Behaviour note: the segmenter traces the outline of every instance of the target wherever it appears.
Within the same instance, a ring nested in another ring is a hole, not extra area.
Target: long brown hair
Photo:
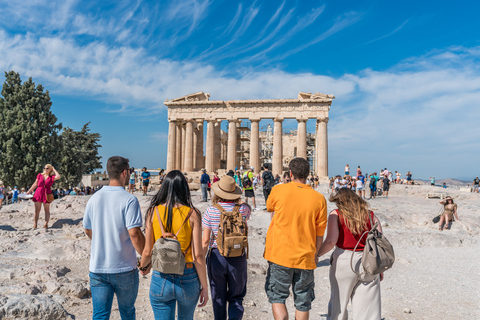
[[[365,200],[360,197],[353,191],[347,188],[341,188],[336,193],[331,195],[329,201],[333,202],[337,205],[339,216],[343,218],[347,227],[353,235],[358,235],[364,232],[367,226],[368,216],[369,213],[368,204]]]

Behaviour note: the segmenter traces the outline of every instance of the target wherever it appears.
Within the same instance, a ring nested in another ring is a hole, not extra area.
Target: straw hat
[[[242,193],[242,190],[236,185],[235,180],[235,179],[227,175],[222,177],[219,181],[215,183],[211,186],[215,194],[219,197],[223,199],[230,200],[235,200],[241,197]]]

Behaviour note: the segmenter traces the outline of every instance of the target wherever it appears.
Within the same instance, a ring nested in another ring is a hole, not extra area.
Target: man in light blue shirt
[[[93,309],[93,319],[109,319],[114,295],[116,295],[121,319],[135,319],[135,302],[137,295],[139,283],[136,255],[135,250],[141,255],[144,248],[145,238],[141,231],[142,223],[141,211],[137,198],[125,190],[125,185],[129,178],[129,160],[119,156],[108,158],[107,167],[110,183],[92,196],[86,206],[83,223],[87,236],[92,239],[89,271]]]

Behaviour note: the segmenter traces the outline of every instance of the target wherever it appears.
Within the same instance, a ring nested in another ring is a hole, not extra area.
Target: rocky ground
[[[382,311],[384,319],[480,319],[480,236],[480,221],[479,217],[480,195],[451,189],[443,190],[438,187],[394,185],[389,198],[379,198],[368,201],[382,222],[385,234],[394,246],[397,258],[394,268],[385,273],[385,279],[382,283]],[[47,231],[40,229],[33,230],[33,202],[4,206],[0,211],[0,319],[90,319],[92,311],[88,273],[90,241],[84,234],[82,224],[83,210],[89,197],[69,196],[52,203],[51,228]],[[265,210],[253,211],[250,223],[250,249],[248,291],[245,300],[245,319],[272,319],[271,310],[264,291],[265,276],[267,263],[263,258],[265,237],[271,217]],[[425,193],[439,190],[450,194],[458,205],[458,213],[461,220],[453,223],[451,230],[441,231],[430,221],[440,210],[439,199],[425,199]],[[311,313],[311,319],[325,319],[330,290],[328,279],[328,254],[319,263],[316,272],[315,299]],[[153,319],[153,314],[149,305],[148,292],[150,280],[150,276],[141,279],[136,306],[138,319]],[[211,302],[207,306],[196,311],[195,319],[213,319]],[[150,198],[137,194],[144,214]],[[200,192],[194,192],[194,203],[203,211],[207,204],[199,202]],[[263,197],[258,189],[257,194],[258,207],[265,208]],[[290,314],[294,314],[293,302],[291,297],[286,301]],[[114,305],[111,319],[120,319],[118,308]],[[328,197],[326,187],[320,186],[318,190]],[[329,203],[329,210],[335,208]]]

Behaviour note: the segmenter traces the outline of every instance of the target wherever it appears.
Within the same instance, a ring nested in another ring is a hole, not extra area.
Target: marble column
[[[305,158],[306,160],[307,156],[307,136],[306,123],[306,119],[297,119],[298,123],[297,138],[298,138],[297,147],[297,157]]]
[[[188,120],[186,121],[186,125],[185,134],[186,132],[185,141],[185,161],[183,171],[189,172],[193,171],[193,156],[194,158],[193,149],[193,122],[192,120]]]
[[[215,145],[214,149],[215,155],[214,160],[214,170],[216,170],[220,168],[221,160],[221,121],[216,121],[215,124],[214,128],[215,138]]]
[[[175,158],[175,168],[173,169],[180,170],[181,170],[182,146],[182,122],[177,120],[176,125],[176,139]]]
[[[251,123],[250,145],[250,166],[254,166],[254,172],[260,172],[261,167],[260,169],[259,147],[259,119],[250,119]]]
[[[226,167],[227,172],[230,170],[235,170],[236,163],[237,147],[237,131],[236,120],[230,120],[229,122],[228,139],[227,162],[227,169]]]
[[[205,164],[205,169],[206,169],[208,173],[212,173],[215,169],[214,168],[214,163],[215,165],[214,158],[215,145],[214,136],[214,120],[208,120],[207,123],[207,139],[206,143]]]
[[[272,166],[272,172],[275,176],[277,174],[282,175],[283,167],[283,142],[282,123],[283,119],[275,118],[274,121],[273,153]]]
[[[166,171],[168,172],[174,169],[175,165],[176,147],[176,121],[169,121],[168,142],[167,158]]]
[[[185,121],[182,125],[182,143],[181,160],[181,169],[180,169],[183,173],[185,166],[185,151],[186,133],[186,128]]]
[[[325,118],[321,119],[317,119],[316,145],[317,146],[316,151],[316,174],[320,177],[324,178],[328,178],[328,142],[327,125],[329,118]]]
[[[204,134],[203,119],[201,120],[197,120],[196,141],[195,155],[196,159],[195,164],[195,168],[196,170],[200,170],[205,167],[204,160],[204,152],[203,148],[204,144]]]

